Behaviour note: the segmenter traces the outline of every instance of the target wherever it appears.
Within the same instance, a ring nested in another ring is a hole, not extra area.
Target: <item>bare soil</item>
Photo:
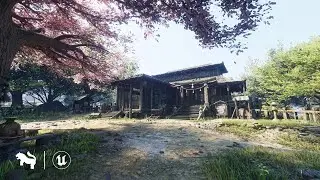
[[[208,154],[215,154],[231,148],[238,148],[258,145],[282,149],[282,146],[274,143],[262,140],[258,140],[250,141],[242,139],[230,134],[221,134],[213,129],[219,121],[211,121],[199,122],[183,120],[170,120],[166,119],[152,120],[112,120],[101,119],[97,120],[75,120],[23,123],[22,129],[78,129],[82,128],[89,129],[97,129],[101,138],[101,142],[95,155],[90,155],[87,169],[92,180],[105,179],[108,174],[113,180],[124,179],[205,179],[201,170],[201,165]]]

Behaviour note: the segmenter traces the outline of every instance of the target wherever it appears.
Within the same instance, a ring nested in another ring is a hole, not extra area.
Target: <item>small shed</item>
[[[90,104],[94,101],[93,100],[92,96],[88,95],[84,95],[79,97],[74,101],[73,106],[73,112],[75,113],[79,113],[90,112],[92,109],[92,105]]]

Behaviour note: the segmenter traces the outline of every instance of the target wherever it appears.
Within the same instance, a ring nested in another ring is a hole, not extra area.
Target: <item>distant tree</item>
[[[80,74],[79,76],[91,81],[108,82],[114,75],[122,73],[123,68],[119,65],[116,69],[102,59],[92,57],[86,53],[87,49],[96,53],[107,52],[114,55],[112,61],[119,61],[120,54],[114,53],[112,43],[122,44],[127,41],[127,37],[122,35],[117,27],[122,23],[126,23],[130,20],[134,20],[139,24],[147,28],[146,35],[155,31],[155,24],[166,24],[171,21],[184,25],[185,29],[192,30],[202,46],[210,48],[215,47],[227,47],[241,51],[242,45],[237,37],[247,37],[251,31],[255,30],[260,22],[266,22],[272,16],[266,17],[273,3],[267,0],[265,4],[255,0],[236,1],[224,0],[182,0],[176,1],[154,0],[42,0],[0,0],[0,97],[3,101],[8,88],[8,77],[10,68],[15,56],[29,57],[33,56],[38,64],[43,64],[60,73],[67,69],[72,69]],[[226,18],[234,18],[236,23],[231,25],[223,23]],[[97,43],[100,38],[105,40],[104,44]],[[221,14],[224,19],[217,19]],[[211,7],[216,7],[213,11]]]
[[[12,97],[12,106],[18,105],[19,106],[23,106],[22,94],[25,93],[30,96],[36,99],[42,103],[51,103],[58,97],[65,95],[70,95],[79,94],[83,93],[84,89],[84,85],[75,83],[72,78],[68,78],[61,76],[52,70],[48,67],[43,65],[31,64],[21,64],[17,67],[12,69],[10,78],[11,78],[10,84]]]
[[[320,38],[314,38],[309,42],[300,44],[287,50],[280,48],[269,52],[269,60],[260,66],[252,67],[252,70],[248,77],[249,91],[251,94],[255,94],[264,97],[269,101],[276,101],[285,104],[294,100],[306,98],[314,98],[320,100]]]

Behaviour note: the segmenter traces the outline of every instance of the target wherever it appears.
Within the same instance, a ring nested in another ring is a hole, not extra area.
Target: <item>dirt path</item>
[[[97,154],[91,158],[93,164],[88,166],[88,173],[92,174],[91,179],[105,179],[107,174],[111,175],[112,179],[204,179],[201,170],[201,165],[206,155],[218,153],[227,149],[247,146],[251,145],[278,146],[276,145],[256,142],[244,141],[232,135],[221,134],[207,127],[215,126],[216,121],[202,123],[189,121],[177,120],[155,120],[151,121],[143,120],[84,120],[74,121],[37,122],[21,124],[23,129],[74,129],[78,128],[97,129],[101,129],[100,134],[102,138]]]

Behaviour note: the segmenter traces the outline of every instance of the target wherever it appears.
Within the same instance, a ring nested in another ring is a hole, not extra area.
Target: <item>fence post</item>
[[[277,117],[277,111],[278,113],[277,105],[279,105],[275,102],[272,102],[271,104],[274,117],[273,120],[278,120]]]
[[[304,109],[303,116],[303,120],[306,121],[308,120],[308,115],[305,108]]]
[[[296,121],[297,119],[296,111],[293,112],[294,118]]]
[[[286,108],[283,108],[283,117],[286,121],[288,119],[287,114]]]

